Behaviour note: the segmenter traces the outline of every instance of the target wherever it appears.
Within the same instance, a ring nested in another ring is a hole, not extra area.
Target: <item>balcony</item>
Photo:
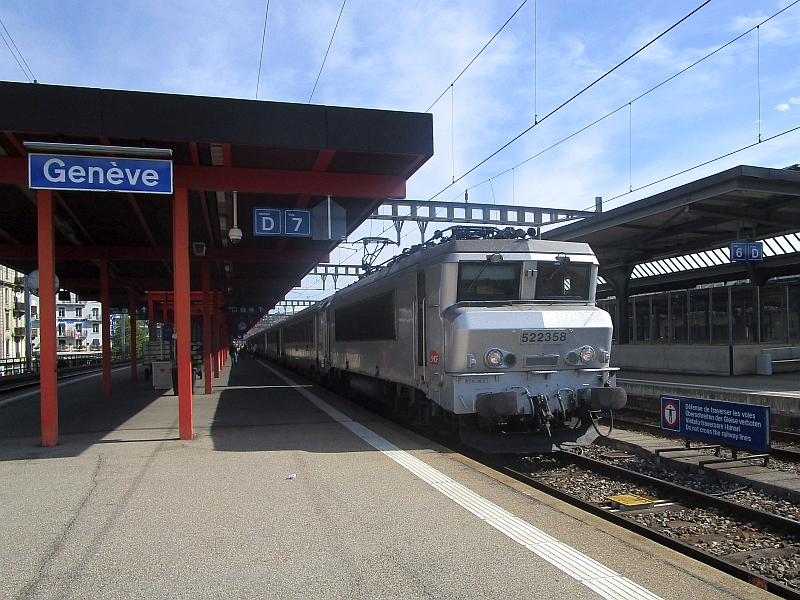
[[[13,313],[15,318],[21,318],[25,313],[25,302],[14,302]]]
[[[24,327],[14,327],[14,338],[17,340],[25,338],[26,334],[26,328]]]

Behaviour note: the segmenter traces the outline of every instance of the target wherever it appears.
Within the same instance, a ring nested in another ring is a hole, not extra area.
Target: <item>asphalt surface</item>
[[[596,592],[464,508],[355,434],[261,364],[243,358],[238,368],[225,367],[212,395],[194,396],[196,440],[178,441],[177,396],[152,389],[146,381],[130,383],[128,370],[115,373],[113,399],[103,400],[99,377],[59,389],[60,446],[41,449],[38,434],[38,395],[0,406],[0,598],[599,598]],[[537,528],[663,598],[771,598],[769,594],[520,485],[302,380],[305,390],[406,453]]]

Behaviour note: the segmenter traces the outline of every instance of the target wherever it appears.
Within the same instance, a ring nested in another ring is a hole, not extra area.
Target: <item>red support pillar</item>
[[[56,306],[55,271],[55,249],[53,223],[53,199],[51,190],[37,190],[38,216],[38,256],[39,290],[40,346],[40,389],[42,446],[55,446],[58,442],[57,358]]]
[[[109,271],[108,260],[105,258],[100,258],[100,280],[102,323],[102,380],[103,396],[107,399],[111,397],[111,343],[110,310]]]
[[[203,310],[203,358],[204,368],[205,394],[212,394],[212,358],[213,360],[211,325],[211,297],[210,282],[209,261],[203,258],[202,265]]]
[[[176,346],[178,391],[179,399],[179,419],[180,439],[188,440],[193,438],[192,368],[191,359],[191,313],[189,235],[188,190],[179,187],[175,189],[173,204],[173,255],[175,332],[177,336]]]
[[[134,288],[130,288],[129,293],[129,308],[131,328],[130,340],[131,348],[131,381],[137,381],[137,362],[138,358],[137,327],[136,302],[136,296]]]
[[[218,308],[218,292],[214,291],[213,296],[213,308],[212,313],[213,317],[212,328],[213,364],[213,378],[219,378],[220,368],[220,348],[219,325],[220,322]]]

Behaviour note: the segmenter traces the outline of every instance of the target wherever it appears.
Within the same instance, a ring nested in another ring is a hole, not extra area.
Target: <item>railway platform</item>
[[[117,372],[113,398],[103,398],[100,376],[71,382],[59,388],[60,445],[40,447],[37,393],[0,395],[0,597],[41,598],[153,597],[410,598],[722,598],[770,598],[770,594],[538,492],[410,432],[322,389],[254,360],[241,359],[238,367],[225,366],[210,395],[194,396],[195,439],[179,440],[178,397],[152,389],[147,381],[127,382],[127,370]]]
[[[774,425],[780,426],[782,421],[788,426],[793,421],[800,419],[800,373],[783,373],[766,376],[753,375],[747,376],[721,376],[632,371],[620,371],[617,376],[617,385],[625,388],[634,405],[637,399],[658,400],[662,394],[676,396],[693,397],[770,406]]]

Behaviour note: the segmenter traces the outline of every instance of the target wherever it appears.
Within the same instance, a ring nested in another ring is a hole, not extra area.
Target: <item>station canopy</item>
[[[318,263],[325,262],[340,239],[314,239],[306,237],[258,237],[253,235],[253,208],[313,209],[330,201],[344,210],[344,230],[349,235],[385,198],[405,198],[405,181],[433,155],[432,118],[430,114],[61,86],[0,82],[0,262],[26,274],[37,267],[37,194],[28,187],[26,142],[171,149],[175,186],[189,189],[189,241],[205,245],[205,258],[210,261],[212,285],[230,302],[272,307]],[[171,196],[108,192],[58,191],[54,192],[56,273],[61,287],[87,298],[99,296],[99,258],[109,259],[112,300],[127,306],[128,293],[173,289]],[[226,234],[233,225],[233,192],[238,196],[238,226],[244,233],[240,243],[233,245]],[[191,252],[191,290],[201,290],[200,255]]]
[[[800,230],[800,170],[797,165],[784,169],[738,166],[655,195],[543,233],[545,239],[587,242],[600,260],[600,276],[621,283],[628,278],[631,294],[690,287],[700,284],[748,279],[761,283],[771,277],[800,274],[800,252],[793,241]],[[760,263],[731,262],[727,257],[730,242],[764,241],[764,261]]]

